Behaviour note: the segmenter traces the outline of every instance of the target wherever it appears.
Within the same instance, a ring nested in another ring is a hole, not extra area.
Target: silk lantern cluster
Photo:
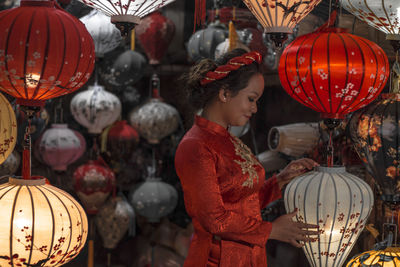
[[[70,93],[78,89],[88,81],[94,66],[95,58],[93,40],[83,24],[73,16],[56,6],[54,1],[30,1],[22,0],[20,7],[0,12],[0,89],[16,98],[18,103],[29,106],[36,105],[43,105],[45,100]]]

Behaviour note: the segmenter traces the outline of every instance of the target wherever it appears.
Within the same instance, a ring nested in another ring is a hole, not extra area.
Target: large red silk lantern
[[[135,30],[140,43],[146,54],[149,60],[149,63],[153,65],[159,64],[162,58],[166,52],[175,32],[175,25],[172,20],[162,15],[160,12],[156,11],[142,19],[140,24],[136,28]]]
[[[55,5],[55,1],[32,1],[22,0],[20,7],[0,12],[0,90],[14,96],[20,104],[31,106],[42,106],[45,100],[70,93],[78,89],[88,81],[93,70],[95,59],[93,40],[83,24],[76,18]]]
[[[299,37],[287,46],[280,59],[279,72],[280,80],[282,85],[289,95],[302,104],[316,111],[320,112],[322,117],[337,119],[343,118],[345,114],[352,112],[367,105],[379,95],[387,81],[389,74],[388,60],[384,51],[376,44],[364,38],[350,34],[339,28],[327,28],[308,34]]]

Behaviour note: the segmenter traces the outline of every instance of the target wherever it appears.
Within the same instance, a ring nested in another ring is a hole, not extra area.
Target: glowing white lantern
[[[83,247],[87,238],[88,224],[87,218],[85,212],[76,200],[66,192],[45,183],[45,179],[33,180],[25,180],[9,178],[9,182],[4,184],[0,185],[1,198],[0,199],[0,209],[2,213],[0,220],[0,266],[39,266],[43,267],[52,266],[59,266],[68,262],[77,256]]]
[[[312,267],[320,267],[324,266],[335,267],[341,267],[344,263],[348,255],[355,243],[358,237],[364,228],[373,205],[373,194],[369,185],[359,178],[345,171],[345,167],[317,167],[315,171],[310,172],[296,178],[290,182],[286,188],[284,196],[285,207],[287,212],[291,212],[297,208],[298,212],[295,220],[306,223],[319,225],[319,230],[320,234],[318,240],[314,242],[307,242],[303,248],[309,262]]]

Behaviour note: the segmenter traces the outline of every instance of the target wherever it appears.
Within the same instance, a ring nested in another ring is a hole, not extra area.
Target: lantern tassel
[[[135,29],[132,29],[131,32],[131,51],[135,51]]]
[[[194,31],[193,31],[194,33],[196,29],[196,25],[202,25],[205,23],[206,15],[206,0],[195,0],[195,12]]]
[[[332,167],[333,165],[333,157],[334,151],[332,143],[332,134],[333,130],[329,130],[329,141],[327,151],[328,155],[327,153],[327,165],[328,167]]]
[[[31,118],[28,118],[28,125],[26,128],[24,138],[23,158],[22,163],[22,175],[23,179],[30,179],[31,175],[31,139],[30,135],[31,127]]]
[[[92,217],[89,217],[89,233],[88,252],[88,267],[94,267],[94,240],[95,226],[94,221]]]

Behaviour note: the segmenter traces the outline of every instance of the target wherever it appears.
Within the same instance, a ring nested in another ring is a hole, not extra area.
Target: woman
[[[188,97],[195,108],[203,109],[201,116],[196,116],[194,125],[186,134],[179,145],[175,158],[175,167],[183,188],[186,209],[192,220],[195,231],[184,267],[210,267],[214,266],[229,267],[257,267],[266,266],[265,246],[268,239],[275,239],[293,244],[298,247],[302,246],[299,241],[312,241],[310,235],[315,235],[317,226],[293,222],[292,217],[296,215],[296,211],[280,217],[272,223],[263,221],[260,212],[268,203],[281,197],[281,188],[293,178],[313,168],[318,164],[309,159],[303,159],[292,162],[279,174],[265,181],[265,173],[263,168],[247,146],[228,132],[229,126],[244,126],[257,110],[257,101],[264,91],[264,80],[259,68],[262,58],[258,52],[247,53],[243,50],[236,49],[216,61],[204,60],[195,66],[184,76],[187,86]]]

